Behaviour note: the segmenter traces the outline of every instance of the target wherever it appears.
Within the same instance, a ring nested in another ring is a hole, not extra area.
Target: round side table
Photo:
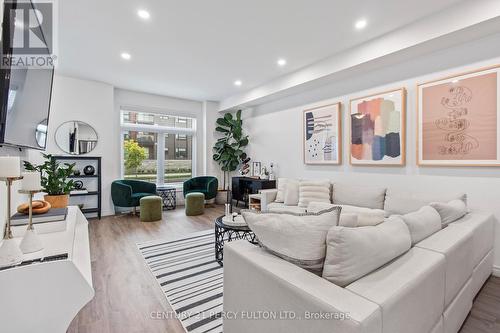
[[[221,219],[225,216],[220,216],[215,219],[215,257],[219,265],[223,266],[223,248],[225,242],[229,242],[234,240],[245,239],[253,244],[257,244],[257,240],[255,235],[247,225],[243,226],[239,226],[229,225],[225,224]]]

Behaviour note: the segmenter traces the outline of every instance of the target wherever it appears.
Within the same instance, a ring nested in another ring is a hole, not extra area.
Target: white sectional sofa
[[[245,241],[237,241],[226,244],[224,251],[224,333],[264,332],[407,333],[453,333],[458,332],[472,306],[473,299],[492,272],[493,260],[494,215],[488,213],[472,211],[458,220],[414,245],[410,250],[388,263],[344,287],[340,287],[324,279]],[[382,189],[338,186],[338,194],[333,183],[333,204],[338,203],[388,209],[387,216],[392,213],[405,214],[437,199],[438,195],[418,195]],[[265,191],[268,208],[291,209],[291,211],[303,211],[303,207],[287,207],[283,204],[274,202],[276,191]],[[360,191],[361,195],[353,195],[353,191]],[[384,196],[380,204],[381,192]]]

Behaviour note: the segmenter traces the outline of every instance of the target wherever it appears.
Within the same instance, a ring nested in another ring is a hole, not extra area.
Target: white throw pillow
[[[352,228],[359,227],[358,219],[359,219],[358,215],[357,214],[347,213],[341,213],[339,221],[339,226]]]
[[[342,213],[345,214],[349,213],[352,214],[356,214],[358,217],[358,226],[374,226],[384,222],[386,214],[385,210],[367,208],[348,205],[340,205],[342,208]]]
[[[378,209],[372,209],[363,207],[359,207],[347,205],[338,205],[319,202],[310,202],[307,208],[307,212],[312,212],[312,213],[331,208],[331,207],[338,206],[342,207],[342,211],[339,224],[341,226],[348,226],[353,227],[354,222],[346,219],[352,219],[352,217],[348,217],[344,219],[344,216],[348,214],[356,216],[355,226],[359,227],[364,226],[374,226],[384,222],[385,216],[385,211]]]
[[[317,274],[321,273],[326,253],[326,235],[331,227],[337,225],[341,209],[337,206],[330,209],[317,213],[300,214],[280,213],[262,213],[245,210],[241,212],[250,229],[254,232],[262,247],[268,251],[288,261]]]
[[[299,184],[299,201],[298,205],[301,207],[307,207],[309,203],[313,201],[318,202],[331,203],[330,197],[331,189],[331,185],[330,181],[326,180],[302,180]]]
[[[378,209],[383,209],[386,189],[382,188],[365,186],[361,186],[349,184],[334,183],[333,188],[333,204],[348,205]]]
[[[287,178],[278,178],[277,185],[277,192],[275,202],[282,203],[284,202],[286,188],[286,184],[288,180]]]
[[[284,204],[288,206],[297,206],[299,202],[299,182],[295,180],[291,179],[289,179],[286,184],[285,189]]]
[[[339,227],[332,227],[328,233],[327,238],[327,251],[322,276],[326,279],[342,287],[347,285],[368,274],[409,250],[411,246],[411,238],[408,229],[403,221],[398,217],[391,217],[384,223],[374,226],[353,228]]]
[[[433,207],[429,206],[424,206],[417,211],[403,215],[401,217],[408,227],[411,235],[413,245],[430,236],[442,228],[441,223],[441,218],[438,212]]]
[[[432,192],[424,193],[418,193],[389,189],[388,188],[385,200],[384,210],[390,214],[407,214],[418,210],[424,206],[428,205],[432,202],[448,202],[455,199],[462,200],[466,205],[467,201],[467,197],[465,193],[451,194],[437,194]]]
[[[461,200],[456,199],[446,203],[442,202],[435,202],[428,204],[432,207],[438,212],[441,217],[442,226],[445,226],[461,218],[467,214],[467,206],[465,202]]]

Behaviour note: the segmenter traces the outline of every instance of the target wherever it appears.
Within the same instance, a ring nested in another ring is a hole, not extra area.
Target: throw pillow
[[[307,207],[309,203],[313,201],[318,202],[331,203],[330,197],[331,189],[331,185],[330,181],[326,180],[304,180],[299,182],[299,200],[298,205],[301,207]]]
[[[425,206],[415,212],[410,213],[400,216],[406,224],[410,232],[412,240],[412,245],[413,245],[430,236],[442,228],[441,223],[441,218],[438,212],[433,207],[429,206]]]
[[[322,276],[337,285],[343,287],[370,273],[409,250],[411,246],[411,238],[408,229],[403,221],[397,217],[391,217],[385,222],[376,226],[371,226],[354,228],[338,227],[332,227],[328,233],[327,238],[327,251]]]
[[[319,275],[322,271],[324,260],[326,253],[326,236],[330,228],[338,224],[341,209],[336,207],[316,213],[297,214],[285,213],[262,213],[245,210],[241,212],[250,229],[254,232],[262,247],[268,251],[281,258]]]
[[[465,202],[457,199],[458,200],[453,200],[446,203],[442,202],[435,202],[428,204],[432,207],[438,212],[441,218],[442,226],[445,226],[461,218],[467,214],[467,206]]]
[[[333,188],[333,204],[357,206],[383,210],[386,190],[387,189],[383,188],[347,184],[334,183]]]
[[[342,210],[339,223],[340,226],[358,227],[365,226],[372,226],[377,225],[384,222],[385,216],[385,211],[378,209],[372,209],[368,208],[345,205],[338,205],[319,202],[310,202],[307,208],[307,212],[317,212],[336,206],[340,206]],[[353,217],[345,217],[347,214],[356,216],[356,222],[352,221]]]
[[[386,214],[385,210],[367,208],[348,205],[340,205],[342,208],[342,213],[347,213],[356,214],[358,217],[358,226],[374,226],[384,222]]]
[[[286,184],[285,189],[284,204],[288,206],[297,206],[299,202],[299,182],[295,180],[291,179],[289,179]]]
[[[285,192],[286,188],[286,184],[288,180],[287,178],[278,178],[277,185],[277,192],[275,202],[282,203],[284,202]]]

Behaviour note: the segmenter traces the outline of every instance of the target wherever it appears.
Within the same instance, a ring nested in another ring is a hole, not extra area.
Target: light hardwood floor
[[[223,206],[206,208],[204,216],[186,217],[182,206],[173,211],[164,212],[163,222],[141,223],[137,217],[126,215],[106,217],[101,220],[90,220],[90,240],[93,280],[95,292],[95,298],[81,310],[70,325],[69,333],[161,333],[183,333],[184,331],[177,319],[151,319],[151,313],[171,310],[155,280],[149,271],[136,247],[136,243],[156,239],[172,238],[207,229],[213,228],[213,220],[223,213]],[[500,278],[491,277],[476,299],[473,308],[460,333],[500,333]]]

